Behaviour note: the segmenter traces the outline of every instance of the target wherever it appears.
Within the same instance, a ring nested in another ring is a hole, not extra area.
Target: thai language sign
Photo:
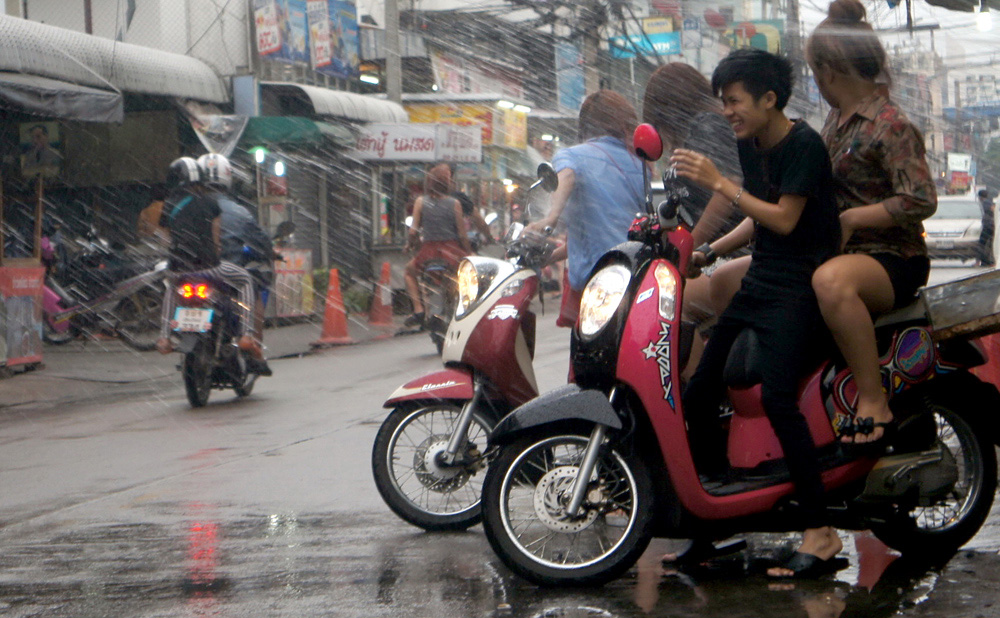
[[[356,157],[364,160],[446,162],[479,162],[482,158],[482,148],[481,133],[477,126],[465,126],[446,124],[371,124],[361,128],[354,153]]]

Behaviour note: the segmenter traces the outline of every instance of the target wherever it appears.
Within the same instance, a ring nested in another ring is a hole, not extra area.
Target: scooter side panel
[[[729,464],[734,468],[753,468],[766,461],[784,458],[784,453],[761,404],[760,384],[748,389],[730,389],[729,393],[734,409],[728,440]],[[832,427],[824,410],[821,386],[821,369],[811,374],[800,384],[799,401],[801,411],[805,414],[815,445],[821,447],[833,442],[835,438]]]
[[[389,408],[406,401],[434,399],[432,400],[467,400],[472,398],[474,389],[473,378],[471,371],[459,368],[448,368],[421,377],[406,383],[395,390],[382,406]]]

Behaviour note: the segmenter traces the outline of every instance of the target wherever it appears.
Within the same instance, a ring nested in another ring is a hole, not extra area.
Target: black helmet
[[[181,157],[172,162],[169,167],[166,179],[166,183],[169,189],[184,187],[200,182],[200,178],[199,167],[196,160],[190,157]]]

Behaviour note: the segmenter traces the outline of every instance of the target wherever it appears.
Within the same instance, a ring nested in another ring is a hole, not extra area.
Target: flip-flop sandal
[[[731,555],[747,548],[747,542],[741,539],[730,543],[718,545],[706,540],[695,539],[690,547],[683,553],[679,555],[673,560],[663,559],[663,565],[677,567],[697,565],[719,558]]]
[[[834,573],[847,567],[850,563],[846,558],[835,557],[825,560],[820,558],[816,555],[795,551],[789,559],[779,567],[791,571],[791,575],[767,575],[771,579],[775,580],[796,579],[814,579]]]
[[[841,438],[846,436],[853,437],[859,435],[871,435],[878,428],[883,428],[883,435],[876,440],[862,443],[840,441],[842,446],[849,448],[855,448],[869,450],[882,450],[894,438],[899,426],[898,420],[894,418],[887,422],[876,422],[870,417],[855,418],[852,424],[847,425],[841,429]]]

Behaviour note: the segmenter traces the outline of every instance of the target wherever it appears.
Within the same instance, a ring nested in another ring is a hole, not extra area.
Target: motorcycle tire
[[[406,522],[428,531],[458,531],[466,529],[480,522],[480,497],[486,462],[480,459],[468,466],[443,467],[438,464],[436,455],[444,450],[453,427],[461,412],[460,405],[438,402],[421,405],[400,406],[393,410],[379,428],[372,452],[372,470],[377,489],[390,509]],[[485,416],[474,413],[468,434],[469,446],[466,455],[473,459],[480,455],[477,449],[485,449],[486,439],[494,424]]]
[[[192,407],[197,408],[205,406],[208,402],[212,386],[212,359],[205,342],[198,342],[190,353],[185,354],[182,364],[182,374],[188,401]]]
[[[504,446],[499,456],[488,468],[482,495],[483,527],[490,545],[508,568],[528,581],[541,586],[599,586],[618,577],[635,564],[652,538],[653,505],[652,484],[648,470],[637,456],[618,452],[612,448],[602,449],[595,471],[598,480],[591,482],[577,517],[569,517],[564,510],[590,435],[557,428],[543,428]]]
[[[238,385],[234,386],[234,390],[238,397],[246,397],[251,394],[258,375],[254,373],[248,372],[244,374],[242,383]]]
[[[54,327],[50,325],[48,319],[43,319],[43,341],[49,344],[58,345],[62,345],[72,341],[75,337],[72,327],[62,332],[57,331]]]
[[[122,300],[116,308],[116,315],[118,319],[116,330],[123,342],[130,347],[138,351],[149,351],[155,349],[156,342],[159,337],[162,306],[162,294],[151,289],[138,292]]]
[[[871,526],[876,537],[890,547],[902,553],[928,557],[949,556],[975,536],[989,515],[997,488],[997,458],[989,429],[953,409],[953,405],[939,401],[928,403],[937,427],[937,440],[951,451],[959,467],[959,479],[948,498],[928,507],[918,507],[889,521]]]

